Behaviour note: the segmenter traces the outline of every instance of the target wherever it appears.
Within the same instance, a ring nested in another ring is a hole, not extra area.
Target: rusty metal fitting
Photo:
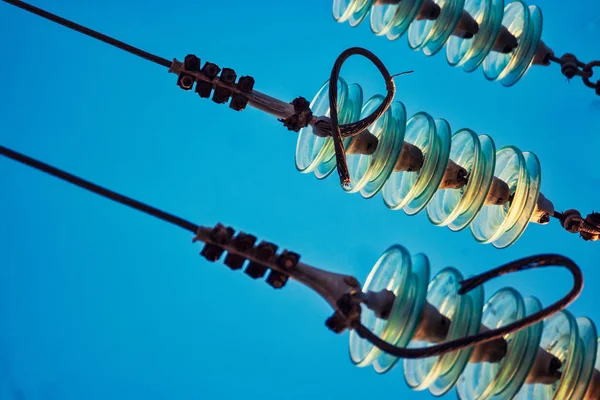
[[[184,59],[183,68],[187,71],[196,72],[200,72],[200,68],[201,60],[196,56],[192,54],[187,54]]]
[[[185,58],[183,64],[183,70],[179,73],[177,81],[177,85],[182,89],[187,91],[192,89],[195,82],[194,76],[186,73],[186,71],[193,72],[200,72],[200,59],[192,54],[188,54]]]
[[[255,82],[254,78],[250,76],[243,76],[238,79],[237,88],[241,93],[234,94],[231,99],[230,106],[233,110],[240,111],[246,108],[249,98],[243,94],[248,94],[252,93]]]
[[[201,71],[206,77],[212,81],[216,78],[221,70],[215,63],[206,62],[202,68]],[[213,88],[213,83],[204,81],[198,81],[196,85],[196,93],[198,93],[201,98],[209,98]]]
[[[268,269],[267,264],[270,260],[276,253],[278,248],[275,244],[263,241],[255,248],[254,253],[257,259],[264,262],[265,264],[260,263],[256,262],[251,262],[246,269],[245,273],[255,280],[264,276]]]
[[[232,94],[232,90],[227,87],[221,86],[216,86],[213,95],[212,99],[215,103],[222,104],[227,102]],[[220,75],[218,79],[227,85],[233,85],[237,78],[237,76],[234,70],[229,68],[223,68]]]
[[[209,261],[214,262],[218,260],[221,257],[225,250],[222,246],[226,245],[229,243],[235,232],[234,228],[226,227],[221,224],[217,224],[210,232],[208,236],[212,243],[207,243],[202,250],[200,254]]]
[[[360,323],[360,317],[361,313],[360,300],[358,296],[348,293],[346,293],[339,298],[336,304],[339,311],[335,312],[331,317],[326,320],[326,326],[335,333],[341,333],[347,329],[352,328],[356,323]]]
[[[594,74],[593,68],[600,67],[600,61],[594,61],[585,65],[582,70],[585,73],[582,77],[584,84],[589,87],[595,89],[595,93],[600,96],[600,77],[595,83],[591,81],[591,78]]]
[[[266,280],[267,283],[271,286],[276,289],[280,289],[284,287],[288,280],[289,279],[287,275],[281,274],[281,273],[277,271],[271,270]]]
[[[588,214],[585,220],[586,224],[582,228],[580,233],[583,239],[587,241],[595,241],[600,240],[600,213],[591,212],[593,213]],[[590,225],[589,228],[585,226],[586,225]]]
[[[577,75],[579,71],[579,65],[578,67],[579,62],[575,55],[570,53],[565,53],[559,60],[561,67],[561,72],[567,79],[571,79]]]
[[[541,192],[539,194],[534,211],[530,219],[531,222],[544,225],[550,223],[550,216],[555,215],[555,208],[552,202],[545,197]]]
[[[249,253],[252,249],[257,239],[255,236],[246,234],[240,231],[231,241],[231,245],[237,250],[242,253]],[[241,269],[246,259],[244,256],[228,253],[226,257],[224,262],[230,269],[234,270]]]
[[[570,209],[563,213],[561,220],[561,224],[565,230],[571,233],[576,233],[580,232],[582,223],[582,217],[578,210]]]
[[[288,130],[297,132],[301,129],[309,125],[309,124],[313,118],[312,112],[310,108],[310,104],[304,97],[299,97],[294,99],[291,103],[294,108],[294,114],[284,119],[279,119]]]
[[[298,263],[300,258],[299,254],[285,250],[279,255],[276,262],[279,267],[285,271],[290,271],[294,270]],[[276,289],[282,288],[287,282],[289,278],[288,276],[278,271],[272,270],[266,280],[269,285]]]
[[[184,72],[182,72],[181,74],[180,72],[177,82],[177,84],[181,89],[186,90],[191,90],[193,87],[195,81],[193,76],[189,75]]]

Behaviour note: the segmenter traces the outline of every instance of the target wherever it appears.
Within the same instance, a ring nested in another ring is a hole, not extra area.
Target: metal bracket
[[[252,269],[249,274],[255,279],[263,277],[269,269],[270,272],[266,282],[275,288],[282,288],[289,278],[295,280],[316,292],[333,308],[334,314],[326,321],[326,325],[335,332],[339,333],[360,323],[361,310],[360,305],[362,301],[378,315],[384,316],[388,315],[395,298],[394,294],[388,291],[374,293],[362,294],[360,282],[352,276],[334,273],[311,266],[299,261],[300,255],[286,250],[277,255],[277,246],[267,242],[262,242],[258,246],[254,246],[255,237],[241,232],[236,236],[232,228],[218,224],[213,228],[199,227],[194,241],[201,241],[206,243],[201,253],[208,261],[217,261],[226,252],[225,263],[233,269],[242,269],[244,262],[249,261],[245,271]],[[262,273],[257,274],[251,272],[260,268]],[[252,238],[246,242],[244,238]],[[232,258],[236,263],[231,264]],[[239,245],[242,240],[244,245]]]

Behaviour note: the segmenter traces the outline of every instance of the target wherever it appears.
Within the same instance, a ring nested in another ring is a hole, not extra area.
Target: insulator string
[[[600,68],[600,60],[585,63],[580,61],[572,54],[568,53],[559,58],[542,40],[543,18],[541,10],[536,6],[528,6],[521,0],[458,1],[454,2],[431,0],[417,1],[333,0],[333,15],[335,20],[356,26],[369,18],[371,30],[378,36],[385,36],[390,40],[396,40],[407,33],[410,47],[414,50],[421,50],[429,57],[446,47],[446,58],[450,65],[463,68],[466,72],[472,72],[482,66],[486,79],[500,82],[505,86],[513,86],[524,76],[532,65],[548,66],[552,62],[560,64],[562,74],[570,79],[577,75],[581,77],[584,84],[600,95],[600,77],[592,82],[593,68]]]
[[[571,289],[563,298],[542,310],[501,328],[480,333],[476,335],[424,348],[401,348],[384,341],[360,323],[354,328],[359,335],[387,353],[402,358],[420,358],[440,355],[474,346],[502,338],[506,335],[521,330],[538,323],[561,310],[567,307],[577,299],[583,290],[584,282],[583,275],[580,268],[569,258],[558,255],[538,255],[510,262],[494,269],[462,282],[459,294],[463,295],[488,281],[506,274],[539,268],[560,266],[568,270],[573,278],[573,285]]]
[[[179,217],[146,204],[93,183],[62,170],[17,152],[0,145],[0,154],[28,166],[75,185],[81,188],[101,196],[132,208],[182,228],[196,234],[198,229],[198,225]]]
[[[442,268],[431,281],[429,259],[423,254],[411,255],[401,244],[389,247],[376,262],[362,288],[365,294],[360,319],[352,319],[349,341],[350,358],[357,367],[372,366],[377,373],[387,373],[402,359],[405,381],[412,390],[428,390],[438,398],[456,387],[459,398],[464,400],[550,398],[596,399],[600,386],[600,371],[597,364],[598,332],[593,321],[585,317],[576,318],[565,308],[579,296],[583,288],[583,276],[579,267],[570,259],[555,254],[544,254],[513,261],[468,279],[453,267]],[[509,273],[551,266],[567,268],[573,277],[573,286],[566,296],[544,309],[536,297],[523,297],[515,288],[503,287],[485,302],[483,283]]]
[[[360,192],[363,197],[370,198],[381,192],[385,205],[392,210],[402,209],[411,216],[426,210],[431,222],[439,226],[447,226],[455,232],[470,226],[476,240],[502,248],[509,246],[521,236],[536,211],[540,189],[540,164],[534,153],[522,152],[512,145],[497,151],[493,139],[485,135],[479,135],[468,129],[460,129],[452,135],[450,125],[444,119],[436,119],[427,113],[420,112],[408,118],[403,102],[396,101],[388,105],[382,96],[375,96],[363,103],[359,84],[347,84],[340,76],[335,76],[338,82],[328,81],[313,99],[313,113],[319,115],[335,108],[343,117],[339,122],[351,127],[353,121],[385,106],[386,112],[367,127],[377,141],[375,151],[369,154],[352,152],[353,144],[361,142],[359,137],[347,139],[345,143],[352,185],[344,189],[350,193]],[[300,131],[296,148],[296,168],[303,173],[314,172],[318,179],[326,178],[334,169],[332,146],[315,134],[312,126]],[[331,94],[331,87],[336,87],[336,101],[342,101],[331,108],[326,96]]]

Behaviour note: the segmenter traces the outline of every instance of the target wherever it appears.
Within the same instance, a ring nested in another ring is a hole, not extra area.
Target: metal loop
[[[598,61],[594,61],[587,64],[582,68],[582,71],[586,73],[586,76],[582,76],[583,81],[585,85],[589,87],[598,91],[600,87],[600,77],[595,83],[590,80],[590,79],[594,74],[593,68],[596,67],[600,67],[600,60]]]
[[[561,67],[561,73],[569,80],[577,76],[581,77],[584,84],[588,87],[595,90],[596,94],[600,96],[600,78],[594,83],[591,79],[594,74],[593,67],[600,67],[600,60],[587,63],[587,64],[577,59],[575,55],[567,53],[559,58],[552,55],[548,57],[549,61],[559,64]]]

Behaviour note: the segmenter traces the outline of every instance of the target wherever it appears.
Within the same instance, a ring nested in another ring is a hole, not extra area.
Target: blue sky
[[[0,358],[0,399],[8,398],[11,385],[28,399],[90,399],[307,398],[339,399],[349,395],[425,399],[431,395],[408,391],[399,367],[384,375],[352,366],[347,353],[347,334],[335,336],[322,325],[331,312],[319,298],[293,282],[280,292],[219,265],[205,262],[187,232],[100,198],[5,159],[0,159],[2,221],[0,228]],[[457,233],[431,225],[424,213],[411,217],[387,209],[379,196],[371,200],[342,192],[334,175],[323,181],[296,172],[294,165],[295,136],[273,118],[252,109],[239,113],[178,89],[165,69],[0,3],[0,143],[204,225],[222,222],[301,253],[306,263],[365,278],[380,253],[396,242],[430,257],[433,273],[452,265],[468,276],[516,258],[541,253],[558,253],[573,258],[584,270],[587,286],[571,311],[600,321],[597,305],[599,246],[563,232],[558,225],[530,226],[517,244],[503,251],[475,243],[468,231]],[[510,143],[538,155],[542,164],[542,190],[559,209],[600,210],[600,178],[594,156],[600,144],[600,99],[578,81],[567,84],[556,66],[534,69],[512,89],[485,80],[481,71],[470,74],[448,66],[442,53],[430,58],[409,49],[405,36],[394,42],[372,35],[367,23],[355,29],[334,22],[329,1],[180,2],[143,1],[65,2],[38,0],[34,4],[170,59],[191,54],[256,78],[256,89],[287,101],[301,95],[310,99],[328,77],[336,56],[347,47],[362,45],[381,57],[392,73],[414,68],[415,74],[397,79],[397,99],[403,101],[410,115],[422,110],[448,120],[454,130],[464,127],[492,136],[499,147]],[[544,40],[560,54],[571,51],[584,60],[598,59],[600,51],[596,38],[600,32],[600,4],[588,0],[568,4],[539,0],[545,16]],[[567,274],[553,270],[512,276],[486,286],[486,298],[507,284],[548,304],[569,289]],[[385,89],[375,69],[361,59],[350,61],[342,74],[347,81],[361,83],[367,98]]]

